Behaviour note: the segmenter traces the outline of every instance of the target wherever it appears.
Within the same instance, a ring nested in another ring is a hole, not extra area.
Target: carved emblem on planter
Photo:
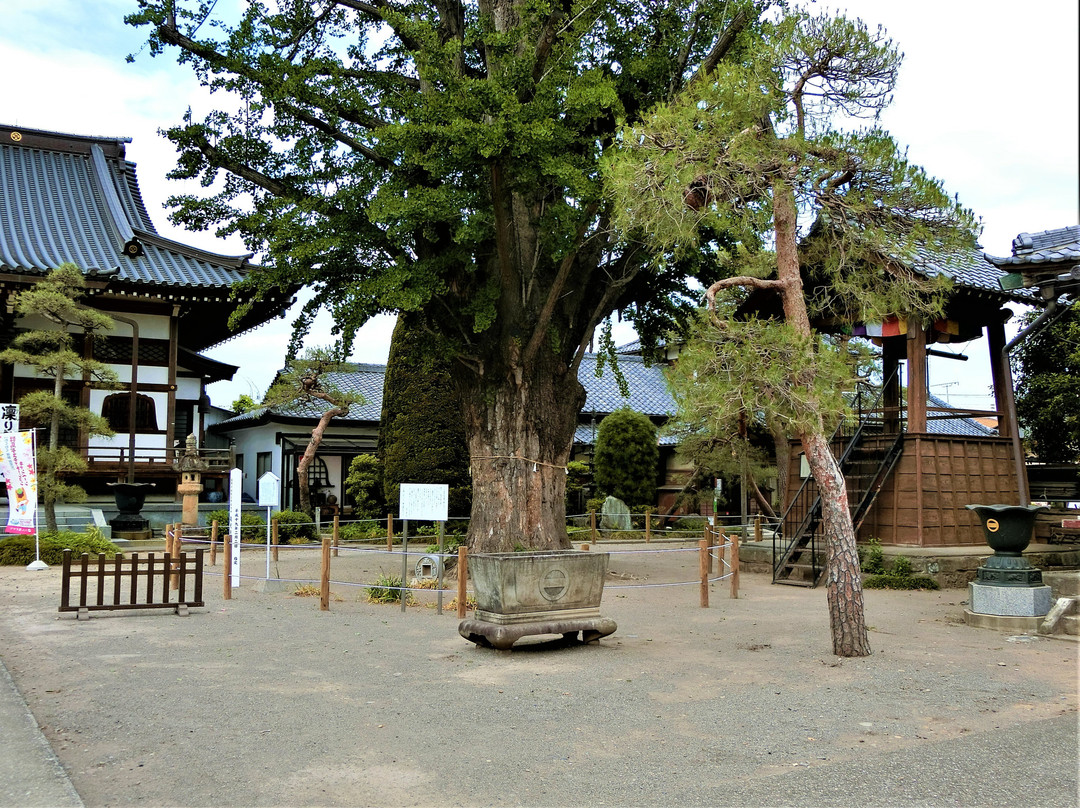
[[[547,571],[542,580],[540,590],[542,595],[546,600],[554,602],[559,600],[567,593],[569,586],[569,577],[563,569],[555,567]]]

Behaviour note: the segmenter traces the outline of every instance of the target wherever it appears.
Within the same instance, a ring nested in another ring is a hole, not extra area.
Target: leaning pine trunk
[[[462,369],[457,371],[457,381],[461,389],[469,444],[473,491],[473,501],[468,539],[469,550],[476,552],[505,552],[520,549],[569,549],[565,513],[566,467],[570,453],[579,410],[584,404],[584,391],[574,372],[556,358],[542,351],[530,368],[513,362],[504,374],[477,375]]]
[[[822,504],[822,519],[826,549],[826,587],[834,654],[844,657],[865,656],[871,654],[865,622],[861,575],[855,535],[849,507],[845,479],[824,435],[819,432],[802,437],[808,463],[819,490]]]
[[[818,419],[817,426],[801,436],[808,463],[819,489],[822,505],[822,519],[826,543],[827,594],[834,654],[845,657],[870,655],[870,651],[863,608],[862,585],[855,532],[849,507],[844,477]],[[784,285],[781,293],[786,321],[803,335],[810,336],[812,332],[804,296],[797,246],[797,210],[793,189],[781,178],[775,182],[773,198],[778,278]]]
[[[315,515],[311,500],[310,486],[308,471],[320,445],[327,426],[334,417],[347,415],[350,408],[332,407],[325,411],[312,431],[311,437],[303,455],[298,462],[296,471],[300,502],[299,503],[300,510],[314,520]]]

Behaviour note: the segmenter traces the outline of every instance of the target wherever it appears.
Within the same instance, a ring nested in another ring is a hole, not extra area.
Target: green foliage
[[[56,533],[44,533],[40,535],[40,552],[42,561],[51,566],[61,564],[64,549],[71,549],[75,558],[86,552],[95,558],[99,553],[105,553],[110,559],[121,551],[119,547],[105,539],[97,528],[91,528],[85,533],[63,531]],[[0,539],[0,565],[9,566],[26,566],[35,560],[35,538],[29,535],[18,535]]]
[[[936,590],[941,586],[931,577],[914,575],[911,560],[903,555],[897,555],[893,560],[891,568],[886,569],[882,550],[879,540],[872,538],[859,548],[864,588],[875,589],[913,590],[917,589]]]
[[[466,515],[471,507],[471,481],[469,475],[469,457],[461,406],[456,397],[446,358],[437,352],[422,326],[422,320],[415,315],[400,316],[394,331],[384,382],[383,411],[378,450],[382,461],[384,499],[387,507],[396,513],[402,483],[445,484],[449,486],[449,515]]]
[[[572,440],[573,418],[536,430],[545,400],[572,409],[581,399],[576,370],[597,324],[616,310],[633,322],[646,344],[676,326],[717,272],[707,248],[671,257],[615,232],[600,172],[600,156],[618,141],[618,121],[637,122],[645,111],[728,59],[741,59],[767,0],[623,0],[588,4],[519,1],[506,14],[479,3],[340,3],[316,10],[310,3],[246,4],[238,20],[225,7],[196,0],[146,0],[126,21],[147,29],[151,57],[172,46],[220,106],[197,118],[192,112],[165,133],[179,152],[174,178],[199,180],[200,193],[171,198],[174,224],[239,236],[264,259],[245,276],[244,288],[258,297],[306,285],[313,293],[296,323],[289,355],[294,355],[320,309],[328,310],[347,350],[359,326],[377,312],[419,313],[445,359],[474,428],[472,450],[491,455],[517,451],[537,439],[541,458],[560,458]],[[511,426],[507,447],[480,429],[483,408]],[[507,512],[490,485],[479,508],[505,522]],[[565,501],[558,495],[536,504],[560,522]],[[386,467],[387,487],[403,481]],[[450,507],[463,512],[456,492]]]
[[[871,537],[865,544],[860,546],[860,558],[861,568],[864,573],[876,575],[884,573],[884,557],[880,542],[878,539]]]
[[[253,543],[266,542],[266,522],[256,513],[248,511],[241,511],[241,541],[247,543]],[[229,530],[229,511],[225,509],[217,509],[206,514],[206,524],[210,525],[214,520],[218,521],[221,535],[225,535]]]
[[[1025,431],[1025,440],[1040,462],[1080,462],[1080,309],[1074,304],[1050,325],[1028,337],[1017,345],[1013,355],[1020,363],[1016,375],[1016,403],[1018,417]],[[1025,323],[1030,323],[1037,315],[1037,311],[1025,316]]]
[[[314,523],[308,515],[302,512],[292,511],[273,511],[270,518],[278,520],[279,528],[279,544],[304,544],[318,541],[319,537]]]
[[[606,496],[597,496],[587,500],[586,507],[586,512],[594,512],[599,515],[602,509]]]
[[[376,520],[373,521],[347,522],[340,525],[339,538],[345,542],[362,542],[385,541],[385,526]]]
[[[375,455],[363,454],[354,457],[350,463],[347,476],[344,482],[345,489],[354,502],[354,512],[357,518],[375,518],[386,512],[382,503],[382,480],[381,467]]]
[[[261,406],[250,396],[246,394],[241,394],[234,400],[230,406],[231,410],[236,413],[243,413],[251,411]]]
[[[412,597],[403,589],[403,582],[401,577],[392,575],[379,575],[375,583],[367,588],[367,601],[374,603],[400,603],[404,596],[408,604]]]
[[[625,407],[606,416],[599,424],[593,461],[597,486],[600,491],[627,502],[655,502],[659,455],[657,429],[647,416]]]
[[[588,510],[587,503],[582,501],[583,494],[585,486],[591,485],[593,477],[591,467],[586,463],[579,461],[569,461],[567,465],[566,493],[567,513],[578,513]]]
[[[80,302],[84,295],[85,281],[76,264],[64,263],[47,274],[40,282],[15,296],[15,311],[19,316],[41,318],[58,325],[59,330],[30,330],[18,334],[0,354],[0,362],[25,364],[33,368],[38,377],[53,380],[52,389],[32,391],[20,398],[21,416],[27,424],[47,427],[48,439],[40,441],[37,462],[39,494],[48,531],[56,532],[55,503],[64,501],[75,502],[85,501],[85,492],[78,486],[62,479],[64,475],[77,475],[86,469],[85,462],[78,452],[59,444],[60,430],[67,429],[91,436],[109,436],[113,434],[106,419],[88,409],[68,402],[63,395],[64,379],[84,378],[97,388],[114,389],[118,387],[117,376],[108,365],[83,355],[75,346],[75,332],[90,334],[111,330],[114,321],[103,313],[87,307]]]

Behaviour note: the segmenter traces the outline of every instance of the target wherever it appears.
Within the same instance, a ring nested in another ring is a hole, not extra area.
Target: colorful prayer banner
[[[36,532],[36,517],[38,493],[37,486],[33,430],[0,435],[0,468],[5,478],[8,500],[8,523],[5,529],[5,533],[32,534]]]

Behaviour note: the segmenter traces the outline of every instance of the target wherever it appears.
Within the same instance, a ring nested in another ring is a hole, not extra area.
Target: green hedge
[[[50,565],[58,565],[62,563],[63,549],[72,549],[74,557],[86,552],[93,556],[104,552],[109,558],[122,551],[119,547],[103,537],[99,531],[93,530],[88,533],[78,533],[67,531],[62,531],[56,534],[43,534],[40,538],[40,550],[41,560]],[[19,535],[0,539],[0,565],[9,566],[26,566],[35,560],[35,536]]]

